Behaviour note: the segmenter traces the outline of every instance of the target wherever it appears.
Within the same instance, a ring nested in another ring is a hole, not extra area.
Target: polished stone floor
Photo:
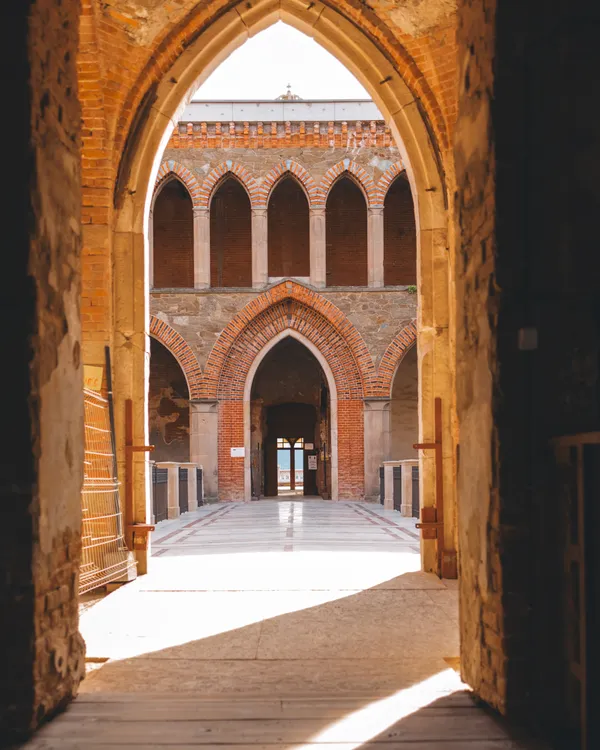
[[[28,746],[40,748],[179,747],[344,749],[381,746],[411,750],[445,749],[498,750],[527,747],[491,716],[476,707],[454,669],[459,651],[456,584],[420,572],[419,543],[414,521],[371,504],[290,499],[210,506],[158,525],[153,538],[151,571],[84,610],[80,624],[92,668],[75,703],[60,717],[44,728]]]

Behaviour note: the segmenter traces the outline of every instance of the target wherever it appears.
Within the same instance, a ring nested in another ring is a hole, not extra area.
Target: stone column
[[[379,494],[379,468],[389,457],[390,433],[390,399],[366,399],[364,403],[364,455],[365,477],[365,500],[370,501],[375,501]]]
[[[187,469],[188,487],[188,511],[192,511],[196,510],[198,506],[197,493],[197,464],[189,462],[180,464],[181,467]]]
[[[193,400],[190,403],[191,417],[190,456],[192,463],[203,467],[203,477],[205,498],[215,500],[218,496],[218,402],[214,400],[207,401]]]
[[[397,466],[397,462],[383,462],[384,470],[384,509],[389,510],[394,510],[394,476],[393,478],[394,467]]]
[[[402,469],[402,474],[401,478],[402,486],[402,492],[401,515],[405,517],[412,517],[413,488],[412,475],[413,467],[418,466],[419,464],[418,460],[403,460],[400,462]]]
[[[178,518],[180,514],[179,501],[179,468],[180,464],[175,462],[156,462],[157,468],[166,468],[168,471],[168,494],[167,519],[169,520]]]
[[[152,289],[154,285],[154,231],[153,208],[151,208],[149,213],[148,228],[149,259],[148,257],[149,267],[149,288]]]
[[[252,208],[252,284],[253,288],[260,288],[264,286],[268,283],[268,229],[267,208]]]
[[[194,265],[194,288],[199,289],[210,288],[210,212],[208,208],[200,207],[194,207],[193,212],[193,243]]]
[[[383,287],[384,283],[384,236],[383,207],[371,207],[368,211],[368,287]]]
[[[319,288],[324,288],[326,285],[326,229],[325,208],[310,208],[310,281],[313,286]]]

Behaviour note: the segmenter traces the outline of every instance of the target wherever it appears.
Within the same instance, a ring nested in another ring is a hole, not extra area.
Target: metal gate
[[[397,511],[401,511],[402,501],[402,466],[393,466],[393,508]]]
[[[380,497],[380,504],[384,506],[385,489],[384,467],[380,467],[379,470]]]
[[[105,398],[95,391],[84,389],[85,448],[84,461],[84,478],[82,490],[82,559],[80,570],[79,589],[80,594],[127,576],[129,568],[136,567],[125,543],[116,468],[111,397]]]
[[[168,498],[168,468],[159,468],[153,465],[152,470],[152,489],[153,513],[155,522],[163,521],[167,519]]]
[[[419,466],[412,466],[412,516],[416,518],[420,518],[419,487]]]
[[[189,511],[188,494],[188,472],[187,468],[179,467],[179,504],[180,514]]]

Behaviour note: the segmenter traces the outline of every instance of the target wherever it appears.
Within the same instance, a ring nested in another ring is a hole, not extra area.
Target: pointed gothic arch
[[[417,320],[412,320],[409,324],[404,327],[394,338],[387,347],[379,364],[376,386],[373,390],[372,395],[386,398],[390,398],[393,385],[394,377],[399,365],[406,354],[417,342]]]
[[[288,174],[297,180],[303,188],[308,200],[309,208],[322,204],[319,186],[307,169],[294,160],[288,159],[273,167],[265,176],[262,181],[260,188],[261,199],[264,206],[268,206],[272,194],[275,188],[284,177]]]
[[[334,184],[344,173],[348,173],[360,188],[364,194],[367,208],[380,207],[379,199],[379,194],[374,182],[365,169],[350,159],[346,158],[328,169],[325,173],[319,186],[321,200],[324,208],[330,192]]]
[[[179,333],[173,329],[170,325],[153,314],[150,318],[150,335],[166,347],[178,362],[183,372],[187,382],[190,400],[199,397],[202,373],[199,363],[191,348]]]
[[[383,206],[387,193],[391,185],[399,175],[406,171],[404,166],[401,160],[399,160],[386,169],[377,182],[376,188],[378,195],[378,203]]]
[[[218,187],[228,174],[234,175],[239,181],[245,189],[249,197],[251,208],[254,208],[260,205],[260,186],[254,177],[247,168],[237,162],[227,160],[211,170],[211,171],[203,182],[200,188],[198,207],[209,209],[212,199]]]
[[[199,206],[200,188],[198,181],[191,171],[186,167],[173,160],[169,160],[162,163],[158,171],[154,188],[153,199],[155,199],[162,187],[172,178],[178,179],[186,188],[192,201],[193,207]]]

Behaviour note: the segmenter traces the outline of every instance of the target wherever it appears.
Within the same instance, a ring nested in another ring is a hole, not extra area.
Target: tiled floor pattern
[[[38,734],[29,747],[39,749],[160,747],[269,748],[326,748],[336,750],[381,746],[403,750],[505,750],[526,747],[472,702],[450,665],[459,653],[456,585],[421,572],[415,521],[372,504],[291,499],[208,506],[156,527],[150,573],[110,595],[83,613],[81,625],[90,657],[107,663],[90,673],[75,704]]]

